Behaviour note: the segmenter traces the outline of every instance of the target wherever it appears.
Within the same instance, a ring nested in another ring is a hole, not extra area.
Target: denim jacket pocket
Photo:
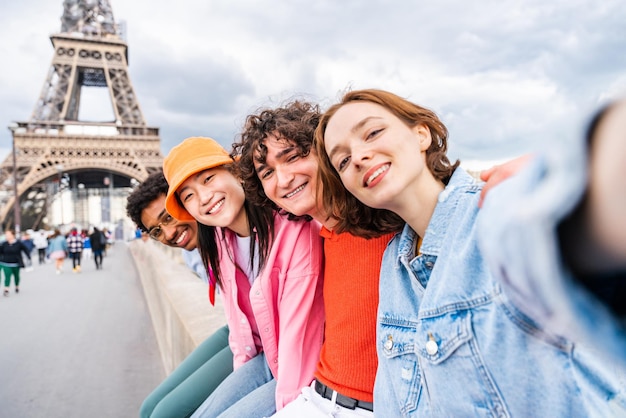
[[[432,416],[452,416],[446,408],[439,404],[430,404],[430,395],[439,392],[433,399],[450,398],[450,402],[454,402],[454,397],[458,395],[458,391],[449,391],[450,386],[455,384],[450,379],[463,380],[470,385],[477,383],[475,370],[469,370],[473,377],[467,381],[466,370],[475,368],[476,360],[473,356],[479,357],[469,343],[473,339],[471,331],[471,316],[468,312],[443,314],[433,318],[425,318],[413,321],[394,317],[383,317],[379,319],[379,361],[384,364],[385,380],[376,382],[377,390],[394,392],[396,396],[386,400],[399,402],[398,406],[404,415],[411,415],[416,413]]]
[[[418,356],[422,373],[422,392],[430,394],[432,398],[449,401],[423,407],[433,416],[473,416],[480,417],[487,416],[508,417],[509,413],[489,367],[485,362],[485,353],[481,351],[481,345],[473,331],[476,311],[470,309],[454,311],[448,311],[440,315],[421,319],[416,330],[416,344],[415,351]],[[471,411],[463,410],[462,405],[474,405]]]
[[[451,313],[434,318],[424,319],[420,322],[420,326],[417,330],[417,337],[418,343],[416,347],[416,353],[428,362],[435,365],[445,361],[460,347],[472,339],[471,326],[471,316],[467,310],[461,313],[457,312]]]
[[[379,361],[385,365],[379,368],[376,380],[375,397],[378,392],[379,400],[383,399],[385,403],[398,403],[397,407],[405,415],[414,411],[417,407],[419,400],[421,385],[421,374],[417,355],[415,353],[415,338],[418,322],[389,316],[384,316],[379,319],[379,350]]]

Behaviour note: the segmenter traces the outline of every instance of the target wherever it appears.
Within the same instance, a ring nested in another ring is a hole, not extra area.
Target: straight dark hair
[[[253,205],[246,200],[244,202],[244,209],[246,213],[250,232],[250,267],[252,270],[256,251],[256,246],[258,243],[258,251],[259,261],[258,266],[260,270],[264,267],[272,245],[274,236],[274,217],[275,211],[269,207],[262,207]],[[210,267],[217,285],[222,286],[221,272],[219,263],[220,257],[219,241],[226,241],[228,254],[231,260],[235,261],[235,256],[231,251],[231,245],[225,233],[224,229],[198,223],[197,246],[201,256],[205,268],[208,272]],[[230,165],[225,167],[233,174],[234,167]],[[236,267],[243,271],[242,265]]]

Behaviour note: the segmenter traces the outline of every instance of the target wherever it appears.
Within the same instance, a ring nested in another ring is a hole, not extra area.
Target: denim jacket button
[[[393,340],[391,335],[389,335],[387,340],[385,341],[384,346],[385,350],[390,351],[393,347]]]
[[[433,355],[437,354],[438,350],[438,346],[436,342],[435,341],[429,340],[426,344],[426,350],[429,355]]]

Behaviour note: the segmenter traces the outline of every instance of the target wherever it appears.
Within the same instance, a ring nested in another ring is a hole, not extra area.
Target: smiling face
[[[244,206],[245,198],[242,186],[238,179],[223,165],[196,173],[187,178],[175,192],[185,208],[196,220],[204,225],[231,229],[241,236],[249,236],[249,230]]]
[[[316,198],[318,165],[313,150],[306,156],[301,155],[300,149],[287,140],[278,138],[274,135],[269,135],[263,143],[267,149],[267,155],[264,161],[260,161],[260,155],[256,152],[254,160],[255,169],[267,197],[284,210],[299,216],[308,215],[319,220],[318,212],[318,203]]]
[[[340,107],[328,122],[324,133],[325,149],[332,165],[339,174],[342,182],[348,191],[365,204],[375,208],[391,210],[403,216],[401,208],[411,204],[406,200],[420,190],[425,176],[433,180],[425,164],[425,154],[431,142],[431,137],[428,129],[423,123],[411,128],[384,107],[370,102],[351,102]]]
[[[149,231],[161,224],[163,232],[159,241],[166,245],[173,247],[179,247],[189,251],[196,248],[197,225],[196,222],[178,221],[175,218],[168,222],[167,221],[170,216],[165,209],[165,195],[163,194],[145,207],[141,213],[141,221]],[[162,224],[167,223],[167,225]]]

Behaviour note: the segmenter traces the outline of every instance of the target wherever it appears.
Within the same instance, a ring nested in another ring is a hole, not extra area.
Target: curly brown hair
[[[268,206],[286,212],[269,199],[265,193],[261,181],[256,172],[254,162],[265,163],[267,156],[267,148],[264,141],[272,134],[278,139],[294,146],[298,149],[301,156],[308,156],[313,146],[314,135],[321,116],[320,105],[300,100],[296,100],[274,109],[265,109],[248,116],[241,137],[241,141],[233,144],[233,151],[230,156],[237,162],[240,177],[244,182],[244,189],[246,193],[246,199],[257,205]],[[370,238],[379,236],[387,233],[400,231],[404,223],[400,217],[386,210],[368,208],[362,212],[361,223],[372,226],[355,230],[361,237]],[[324,195],[323,188],[318,188],[317,195]],[[297,217],[292,214],[288,213],[291,220]]]
[[[318,183],[325,191],[322,197],[322,201],[324,210],[340,221],[336,227],[337,232],[346,231],[358,236],[368,236],[371,232],[387,226],[389,219],[385,211],[377,211],[365,205],[346,190],[338,173],[332,165],[326,152],[324,140],[325,132],[329,121],[340,108],[349,103],[358,101],[378,104],[388,110],[410,127],[422,124],[426,125],[430,131],[432,139],[431,145],[426,152],[426,165],[433,174],[435,178],[447,184],[454,171],[461,164],[458,160],[452,164],[446,155],[447,151],[448,130],[442,122],[433,111],[429,110],[387,91],[372,89],[366,89],[347,92],[338,103],[330,107],[321,117],[315,133],[314,144],[319,162]]]
[[[239,142],[234,142],[231,157],[237,161],[237,174],[243,181],[246,198],[249,202],[259,206],[269,206],[284,213],[286,212],[269,199],[265,193],[261,182],[255,170],[255,161],[265,163],[267,156],[267,148],[264,141],[271,135],[296,147],[301,156],[307,156],[312,148],[313,136],[319,120],[321,113],[318,105],[303,101],[295,100],[279,108],[262,110],[255,114],[248,115]],[[290,219],[296,219],[296,215],[288,214]]]

